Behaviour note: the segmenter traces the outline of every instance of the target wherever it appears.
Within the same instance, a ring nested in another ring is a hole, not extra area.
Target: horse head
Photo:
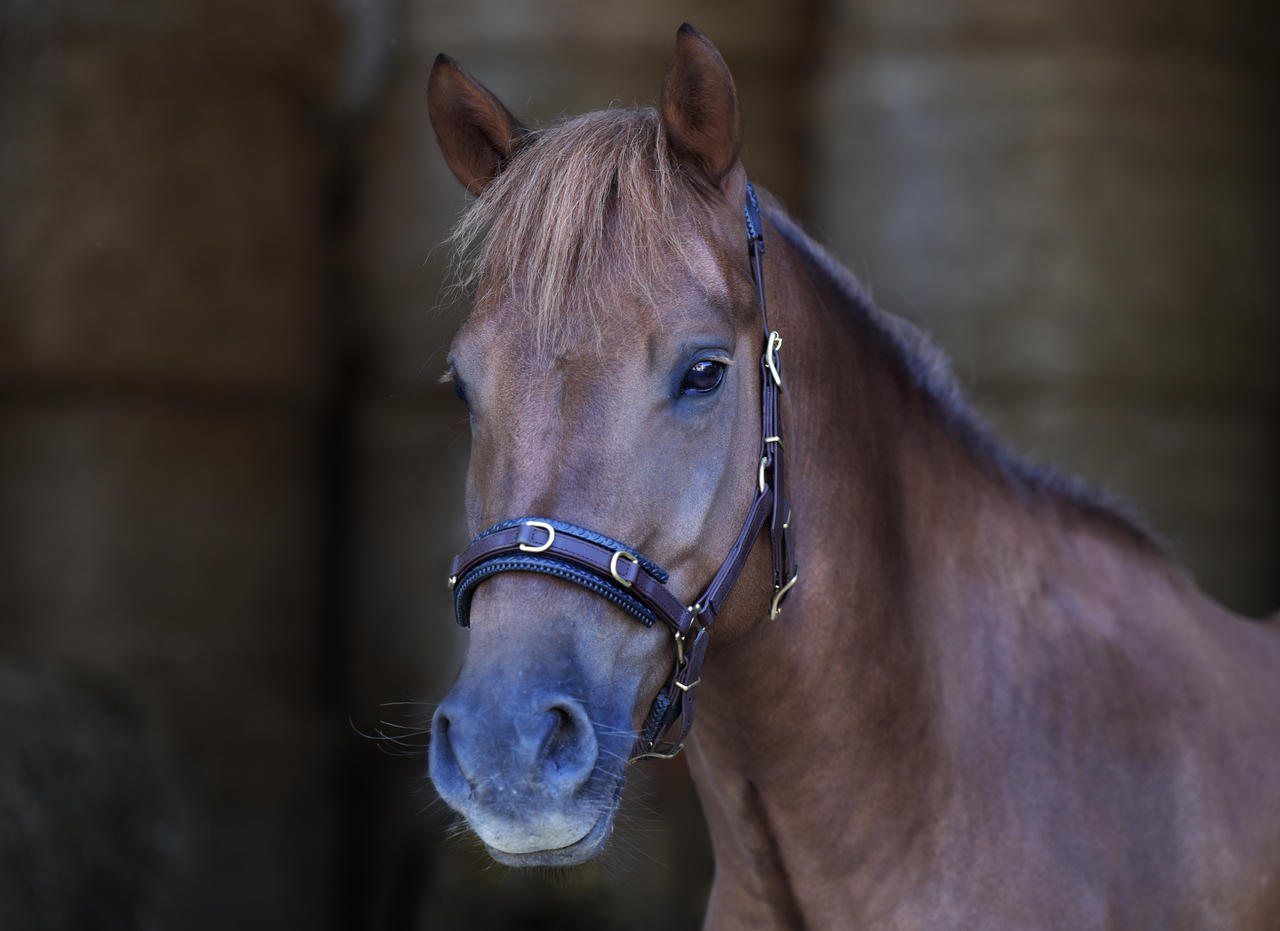
[[[716,48],[688,25],[680,30],[657,110],[604,110],[543,130],[528,130],[490,93],[445,55],[435,62],[429,92],[431,120],[450,169],[477,198],[454,232],[476,300],[449,353],[449,375],[470,413],[472,447],[466,494],[467,517],[481,549],[500,532],[511,536],[503,553],[524,561],[513,571],[471,573],[458,619],[471,627],[471,642],[458,680],[433,717],[430,774],[442,798],[462,814],[496,859],[512,865],[575,864],[593,857],[609,837],[633,747],[660,714],[663,689],[685,658],[681,624],[691,640],[700,629],[698,600],[725,560],[766,481],[762,462],[760,304],[743,233],[748,181],[739,159],[742,120],[732,78]],[[750,623],[738,600],[770,604],[768,545],[753,547],[754,535],[742,549],[743,581],[717,624],[717,639],[730,640]],[[579,545],[598,544],[610,565],[576,580],[530,556],[548,550],[555,535]],[[664,624],[624,601],[639,573],[679,601]],[[590,588],[600,578],[616,598]]]

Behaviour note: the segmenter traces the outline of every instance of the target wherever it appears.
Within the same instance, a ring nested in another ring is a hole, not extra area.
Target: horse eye
[[[725,363],[713,360],[701,360],[692,365],[684,377],[681,387],[681,394],[707,394],[713,391],[721,384],[726,368]]]

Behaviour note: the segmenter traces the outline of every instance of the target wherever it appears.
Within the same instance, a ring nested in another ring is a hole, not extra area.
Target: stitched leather
[[[490,559],[475,567],[458,580],[455,587],[455,610],[461,626],[469,626],[464,619],[468,618],[475,587],[481,582],[495,574],[510,571],[530,572],[548,575],[577,584],[606,599],[650,628],[657,620],[657,616],[641,602],[627,594],[625,590],[609,584],[591,574],[563,561],[520,553],[522,554]]]
[[[551,518],[530,517],[526,516],[502,521],[481,532],[477,540],[495,532],[520,526],[531,520],[537,520],[551,525],[558,530],[570,531],[585,539],[611,551],[623,550],[637,558],[645,570],[662,582],[668,581],[668,573],[650,560],[623,543],[591,530]]]
[[[668,573],[619,544],[606,547],[596,540],[617,544],[607,537],[569,523],[538,518],[524,518],[517,524],[504,522],[481,535],[451,565],[450,574],[455,580],[455,609],[459,625],[468,626],[470,588],[481,580],[476,575],[496,560],[502,560],[509,571],[526,570],[561,576],[601,594],[605,591],[614,592],[621,606],[636,601],[646,609],[643,616],[623,607],[635,616],[650,623],[659,616],[676,630],[685,631],[692,620],[692,613],[664,584]],[[590,584],[562,572],[550,572],[545,565],[546,559],[589,572]],[[554,538],[547,542],[545,530],[535,526],[539,522],[557,527]],[[618,551],[633,556],[638,562],[613,558]],[[547,547],[535,554],[521,549],[522,541],[525,546]],[[617,582],[613,576],[614,569],[629,586]],[[532,528],[535,535],[525,536],[526,528]],[[486,571],[483,579],[495,573]],[[656,570],[656,574],[649,571],[646,565]]]

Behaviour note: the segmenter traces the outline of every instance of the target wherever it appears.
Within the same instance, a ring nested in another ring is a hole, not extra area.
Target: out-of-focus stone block
[[[821,71],[816,141],[815,229],[864,281],[881,305],[932,332],[998,425],[1037,457],[1132,498],[1212,594],[1248,614],[1275,610],[1280,507],[1275,489],[1280,369],[1270,359],[1280,338],[1274,258],[1280,248],[1280,183],[1274,170],[1275,81],[1276,13],[1261,9],[1174,8],[1141,0],[1118,3],[872,3],[838,3]]]
[[[0,560],[7,568],[0,581],[0,611],[6,619],[0,641],[9,650],[54,656],[108,670],[117,663],[139,671],[160,666],[197,666],[220,656],[254,655],[284,663],[319,652],[313,641],[319,605],[316,585],[321,527],[315,503],[321,501],[313,423],[304,409],[280,411],[169,403],[69,403],[55,399],[0,408],[0,527]]]
[[[346,716],[324,702],[335,687],[319,679],[331,646],[320,603],[321,496],[312,418],[305,408],[277,411],[135,400],[131,403],[32,402],[0,408],[0,564],[1,649],[10,656],[94,670],[134,697],[172,753],[175,796],[190,830],[181,873],[172,878],[178,928],[218,928],[248,918],[248,927],[324,927],[334,903],[309,891],[324,888],[336,865],[335,748],[350,737]]]
[[[1074,43],[1115,44],[1132,47],[1180,45],[1192,47],[1232,47],[1242,50],[1276,45],[1274,8],[1261,3],[1205,4],[1175,4],[1151,0],[969,0],[840,0],[830,7],[832,32],[845,44],[873,35],[876,43],[886,40],[919,45],[925,43],[977,45],[999,42],[1027,46]]]
[[[0,166],[0,282],[0,370],[5,380],[184,384],[313,392],[328,378],[326,160],[322,115],[336,83],[338,36],[322,4],[168,4],[116,6],[83,3],[62,5],[23,4],[10,11],[0,63],[0,139],[5,140]]]
[[[819,226],[887,308],[924,323],[977,383],[1094,382],[1153,385],[1183,392],[1280,392],[1280,370],[1268,360],[1280,337],[1272,268],[1280,227],[1268,205],[1277,193],[1254,87],[1230,60],[1100,51],[1086,55],[1005,50],[932,49],[917,53],[866,51],[828,73],[826,109],[843,116],[821,128]]]
[[[354,537],[350,615],[357,646],[350,669],[361,697],[370,704],[363,711],[375,711],[378,703],[442,697],[460,663],[466,633],[454,623],[452,597],[445,586],[449,561],[469,540],[462,495],[470,441],[465,411],[449,389],[439,385],[428,403],[371,399],[358,408],[354,433]],[[407,718],[394,708],[387,716],[403,722]]]
[[[117,690],[99,680],[46,664],[20,666],[0,661],[0,867],[0,926],[7,928],[92,928],[115,931],[167,926],[174,903],[174,879],[183,875],[187,838],[168,778],[172,764],[138,711]]]
[[[1280,441],[1272,415],[1260,409],[1170,404],[1103,392],[1081,398],[1044,391],[1018,397],[998,395],[978,399],[994,426],[1035,461],[1053,464],[1062,471],[1076,474],[1133,505],[1179,560],[1192,569],[1202,589],[1236,610],[1252,616],[1264,615],[1280,604],[1280,576],[1276,572],[1275,540],[1280,539]]]

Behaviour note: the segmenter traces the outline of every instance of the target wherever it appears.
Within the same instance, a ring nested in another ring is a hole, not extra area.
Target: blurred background
[[[637,768],[612,852],[579,872],[514,872],[487,863],[426,785],[421,726],[455,674],[466,639],[454,626],[443,580],[448,557],[466,541],[460,495],[468,444],[464,414],[437,377],[463,306],[445,299],[446,233],[466,200],[437,153],[426,114],[426,76],[437,51],[453,53],[527,122],[655,99],[680,21],[696,23],[728,58],[745,107],[747,168],[867,283],[881,304],[935,333],[979,407],[1018,447],[1133,500],[1212,595],[1255,616],[1280,607],[1280,175],[1280,21],[1274,4],[1242,0],[795,0],[504,3],[495,0],[0,0],[0,928],[339,929],[697,927],[712,868],[682,762]]]

